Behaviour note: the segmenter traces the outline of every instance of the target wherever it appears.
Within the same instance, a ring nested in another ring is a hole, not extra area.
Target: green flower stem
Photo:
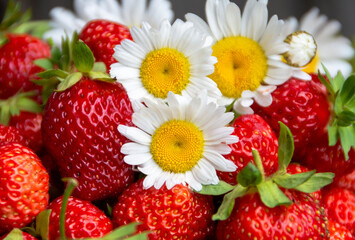
[[[61,209],[59,218],[60,226],[60,239],[62,240],[66,240],[65,231],[65,215],[68,202],[68,200],[75,187],[78,185],[78,181],[76,179],[72,178],[64,178],[61,180],[68,183],[64,193],[63,196]]]

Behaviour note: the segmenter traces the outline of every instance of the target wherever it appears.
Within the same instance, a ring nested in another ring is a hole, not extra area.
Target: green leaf
[[[234,189],[234,186],[231,185],[223,181],[219,181],[219,183],[215,185],[209,184],[211,185],[202,185],[202,190],[198,192],[199,194],[208,195],[214,195],[212,196],[222,195]]]
[[[90,49],[85,43],[80,40],[74,45],[73,57],[74,63],[78,71],[86,73],[91,71],[93,67],[95,60],[94,56]]]
[[[355,75],[350,75],[345,81],[339,93],[340,96],[343,104],[345,104],[354,96],[355,90]]]
[[[319,79],[323,85],[327,88],[328,92],[334,97],[335,96],[335,92],[333,87],[323,76],[319,70],[318,71],[318,75]],[[322,65],[324,70],[325,70],[326,74],[328,73],[329,76],[329,74],[324,65]],[[327,75],[328,79],[331,79],[328,77]]]
[[[43,111],[42,106],[32,99],[28,98],[19,98],[17,102],[16,107],[19,111],[26,111],[34,113],[40,113]]]
[[[90,79],[103,81],[108,82],[116,82],[116,80],[112,78],[106,73],[100,72],[96,72],[90,71],[88,74],[90,78]]]
[[[95,62],[93,67],[92,72],[101,72],[106,73],[107,69],[106,70],[106,65],[102,62]]]
[[[49,235],[49,220],[51,212],[51,209],[47,209],[39,213],[36,218],[36,233],[38,233],[41,237],[42,240],[47,240]]]
[[[354,128],[351,126],[347,127],[338,127],[338,133],[339,131],[341,145],[344,153],[345,159],[348,160],[349,158],[348,153],[353,145],[354,145],[354,135],[355,137]]]
[[[291,132],[287,126],[281,122],[279,122],[280,126],[280,132],[278,140],[279,145],[278,148],[279,168],[282,171],[286,172],[287,167],[291,161],[293,155],[294,149],[294,142],[293,137]]]
[[[42,58],[40,59],[34,60],[34,64],[42,68],[47,70],[52,69],[54,68],[53,64],[50,59],[46,58]]]
[[[150,232],[144,232],[139,234],[126,238],[123,239],[127,240],[147,240],[148,238],[148,236]],[[114,238],[113,240],[115,240]]]
[[[15,228],[3,239],[6,240],[23,240],[23,234],[21,230],[17,228]]]
[[[63,78],[63,79],[67,77],[68,77],[69,74],[66,72],[62,70],[58,69],[50,69],[52,70],[48,70],[38,73],[37,76],[41,78],[48,79],[52,77],[56,77]]]
[[[261,200],[267,207],[271,208],[282,205],[291,205],[292,201],[279,189],[278,185],[271,180],[269,180],[257,185],[257,188],[260,195]]]
[[[289,174],[280,175],[273,178],[274,182],[275,182],[280,186],[287,189],[292,189],[302,184],[306,181],[313,175],[314,175],[316,171],[314,170],[312,171],[302,173],[294,174],[293,175]]]
[[[47,20],[42,20],[40,21],[28,21],[21,24],[14,29],[13,28],[12,32],[17,33],[26,33],[31,34],[31,35],[36,37],[41,38],[43,37],[44,33],[50,29],[49,21]]]
[[[336,119],[335,122],[334,120],[331,126],[328,126],[328,140],[329,146],[335,146],[337,142],[339,137],[338,132],[338,127]]]
[[[230,215],[233,209],[235,203],[235,199],[239,197],[241,197],[245,195],[248,189],[238,184],[233,190],[225,195],[221,204],[216,213],[212,216],[212,220],[226,220]]]
[[[82,77],[82,73],[81,72],[77,72],[69,75],[59,84],[57,90],[55,91],[64,91],[74,85],[78,82],[79,82]]]
[[[238,173],[237,178],[238,183],[245,187],[250,186],[255,186],[261,182],[263,178],[262,175],[262,174],[258,168],[251,162],[250,162]]]
[[[330,173],[326,172],[328,173],[316,173],[310,178],[307,181],[300,185],[295,188],[296,190],[307,193],[312,193],[329,184],[333,181],[334,175],[335,177],[334,173]]]
[[[338,92],[341,87],[343,84],[345,80],[344,77],[340,71],[338,71],[336,75],[331,81],[331,83],[333,87],[335,92]]]
[[[355,120],[355,113],[350,111],[343,111],[343,113],[342,111],[338,117],[338,125],[341,126],[350,126]]]

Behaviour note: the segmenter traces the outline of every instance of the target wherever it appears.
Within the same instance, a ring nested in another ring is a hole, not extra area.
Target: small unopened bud
[[[305,66],[312,61],[315,56],[316,56],[317,50],[317,45],[312,35],[304,31],[296,31],[286,37],[285,41],[289,46],[289,50],[285,53],[283,55],[286,62],[288,64],[295,67],[301,67]]]

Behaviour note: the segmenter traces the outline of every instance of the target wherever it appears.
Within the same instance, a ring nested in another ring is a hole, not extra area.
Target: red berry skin
[[[219,179],[234,185],[237,184],[237,175],[250,161],[254,162],[252,153],[252,149],[258,150],[262,160],[266,176],[268,176],[276,172],[278,168],[278,141],[274,133],[271,128],[259,115],[254,114],[252,115],[243,115],[237,118],[233,123],[234,131],[232,134],[239,137],[239,142],[228,145],[232,150],[230,154],[223,156],[227,159],[235,163],[238,168],[235,172],[230,173],[226,172],[218,172]]]
[[[338,187],[347,189],[353,191],[351,192],[355,192],[355,170],[354,168],[351,172],[339,177],[338,179],[337,177],[331,185],[332,186],[336,186]]]
[[[127,39],[133,40],[132,39],[129,29],[125,26],[118,23],[105,20],[92,20],[83,28],[79,36],[79,37],[92,51],[97,62],[104,62],[106,66],[107,72],[109,72],[111,64],[118,62],[113,56],[114,52],[114,47],[120,44],[122,40]]]
[[[78,199],[74,197],[69,197],[67,207],[66,213],[65,228],[66,237],[69,239],[92,238],[99,238],[112,231],[112,223],[110,219],[98,208],[90,202],[83,200]],[[59,239],[60,235],[59,228],[59,221],[60,211],[62,203],[62,197],[59,197],[49,204],[48,209],[51,209],[51,213],[49,219],[49,235],[48,240],[54,240]]]
[[[355,239],[352,235],[350,231],[345,227],[336,222],[332,221],[329,221],[329,225],[328,230],[329,228],[330,239],[328,240],[353,240]]]
[[[28,233],[26,232],[22,232],[22,240],[36,240],[38,239]],[[5,238],[9,235],[7,234],[6,234],[2,236],[1,235],[0,240],[6,239]]]
[[[0,124],[0,143],[8,143],[13,142],[18,143],[24,146],[28,147],[29,145],[29,140],[16,128],[11,126],[7,126]]]
[[[48,174],[37,155],[30,149],[23,146],[17,143],[8,143],[0,146],[0,200],[0,233],[8,232],[15,228],[21,228],[32,222],[39,213],[47,207],[49,196],[48,192],[49,188],[49,178]]]
[[[355,196],[354,192],[346,189],[338,188],[333,188],[323,192],[323,199],[324,207],[328,216],[329,220],[335,221],[344,226],[355,236]]]
[[[39,86],[30,81],[37,78],[36,74],[43,71],[43,69],[32,62],[37,59],[50,57],[50,48],[48,44],[40,39],[26,34],[7,34],[8,42],[0,47],[0,99],[6,99],[18,92],[21,88],[25,92],[33,90],[40,90]]]
[[[327,95],[324,90],[324,86],[314,80],[315,81],[305,81],[294,78],[290,78],[287,82],[280,86],[272,93],[273,103],[268,107],[262,107],[254,103],[252,107],[256,114],[259,114],[265,121],[269,123],[272,129],[278,134],[279,130],[279,121],[283,122],[291,131],[293,135],[295,147],[294,158],[299,159],[306,153],[305,148],[310,144],[319,140],[325,131],[330,118],[330,105],[327,98]],[[316,74],[311,77],[316,78]]]
[[[72,195],[82,199],[91,201],[103,199],[109,197],[117,197],[133,180],[133,171],[123,160],[124,155],[120,151],[122,145],[128,140],[118,132],[117,127],[119,124],[130,125],[133,111],[126,92],[119,83],[110,83],[99,81],[95,81],[84,78],[67,90],[60,92],[54,92],[49,98],[44,110],[42,125],[43,140],[47,150],[55,159],[62,177],[72,177],[78,179],[79,185],[74,191]]]
[[[185,239],[193,240],[198,239],[207,239],[213,232],[214,228],[214,224],[211,218],[214,212],[214,208],[211,196],[201,195],[192,191],[185,186],[181,185],[175,185],[172,189],[168,190],[165,185],[159,189],[152,187],[148,189],[143,189],[143,178],[126,189],[118,199],[118,203],[114,206],[112,220],[115,227],[116,227],[136,221],[143,223],[138,228],[139,232],[147,230],[153,231],[149,236],[149,240],[156,240]]]
[[[289,206],[279,206],[272,208],[266,207],[261,201],[258,193],[252,193],[236,199],[234,208],[231,215],[227,220],[219,222],[217,226],[217,239],[220,240],[228,239],[233,240],[239,240],[256,239],[260,240],[279,239],[292,240],[296,239],[305,240],[311,239],[318,240],[328,239],[325,216],[322,212],[318,201],[312,195],[303,193],[298,191],[288,190],[284,190],[285,194],[294,202]]]
[[[19,115],[12,116],[10,119],[9,125],[14,127],[20,130],[21,133],[30,141],[29,146],[33,151],[38,152],[42,149],[43,145],[42,134],[41,129],[42,117],[43,119],[42,114],[38,113],[33,113],[21,111]]]
[[[329,146],[328,141],[328,135],[324,134],[323,136],[307,148],[307,152],[305,157],[301,158],[300,162],[311,169],[315,169],[319,172],[334,172],[336,177],[341,177],[341,176],[350,172],[355,169],[355,152],[352,147],[348,154],[349,158],[350,159],[346,160],[344,154],[340,141],[339,140],[335,146]]]

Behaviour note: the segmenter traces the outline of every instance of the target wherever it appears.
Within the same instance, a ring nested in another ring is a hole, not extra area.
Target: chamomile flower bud
[[[292,33],[286,37],[285,41],[289,46],[289,50],[283,55],[286,62],[290,65],[296,67],[302,67],[307,65],[313,60],[316,55],[317,51],[317,45],[312,35],[304,31],[297,31]]]

